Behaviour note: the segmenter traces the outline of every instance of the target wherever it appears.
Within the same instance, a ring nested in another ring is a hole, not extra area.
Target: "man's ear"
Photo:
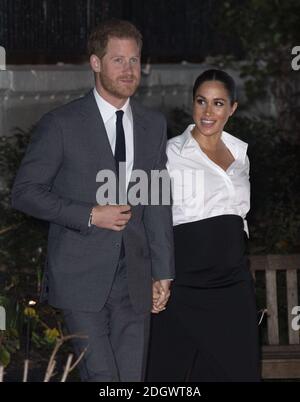
[[[99,73],[101,69],[101,63],[99,57],[94,54],[93,53],[90,57],[90,65],[92,69],[95,73]]]

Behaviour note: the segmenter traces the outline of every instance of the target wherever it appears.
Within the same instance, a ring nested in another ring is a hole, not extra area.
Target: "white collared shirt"
[[[244,230],[248,233],[247,223],[245,218],[250,208],[249,160],[246,153],[248,145],[244,142],[224,131],[222,132],[221,139],[232,154],[235,160],[226,171],[211,160],[201,149],[199,145],[192,135],[191,132],[195,125],[192,124],[180,135],[169,140],[167,144],[167,152],[168,160],[167,167],[171,178],[178,176],[184,177],[184,181],[174,180],[172,184],[173,205],[172,209],[173,213],[173,226],[177,225],[217,216],[222,215],[232,214],[241,216],[244,220]]]
[[[124,130],[126,147],[126,182],[127,187],[130,179],[133,166],[134,154],[133,122],[132,110],[131,110],[129,98],[121,109],[118,109],[112,105],[100,96],[95,87],[93,91],[102,119],[104,123],[108,138],[112,150],[113,156],[115,151],[116,137],[116,110],[123,110],[124,113],[122,122]]]

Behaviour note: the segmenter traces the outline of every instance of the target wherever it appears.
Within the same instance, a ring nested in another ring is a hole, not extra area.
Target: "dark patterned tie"
[[[124,112],[121,110],[116,111],[116,137],[115,154],[114,154],[116,166],[117,174],[118,177],[124,185],[118,189],[126,195],[126,185],[125,181],[126,177],[120,177],[119,164],[121,162],[126,162],[126,152],[125,137],[123,125],[122,121]],[[124,243],[122,237],[120,253],[119,259],[123,259],[125,255],[125,250]],[[120,193],[118,198],[120,199]]]
[[[123,114],[125,113],[121,110],[116,111],[116,113],[117,118],[116,121],[116,138],[115,153],[115,157],[117,172],[119,176],[119,163],[121,162],[125,162],[126,160],[126,154],[125,137],[124,130],[122,122]]]

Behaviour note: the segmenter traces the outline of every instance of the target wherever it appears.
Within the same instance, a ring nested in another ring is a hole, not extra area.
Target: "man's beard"
[[[138,80],[136,76],[121,76],[119,77],[115,80],[110,79],[106,74],[100,73],[99,75],[99,79],[102,87],[110,94],[115,97],[121,99],[126,99],[134,94],[139,84],[139,78]],[[118,84],[118,80],[122,80],[123,79],[131,79],[134,81],[130,84],[126,85],[123,83]]]

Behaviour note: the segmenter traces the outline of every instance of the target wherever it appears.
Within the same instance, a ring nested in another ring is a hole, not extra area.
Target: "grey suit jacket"
[[[137,205],[132,207],[132,216],[125,230],[120,232],[88,226],[89,215],[92,207],[97,204],[96,193],[99,185],[96,181],[97,171],[104,169],[115,170],[115,163],[104,125],[92,91],[84,97],[63,106],[43,116],[36,128],[14,183],[12,194],[12,207],[33,216],[50,222],[48,241],[47,259],[45,268],[43,296],[47,296],[49,303],[56,307],[84,311],[99,311],[103,306],[109,294],[118,262],[121,242],[123,237],[125,248],[129,293],[136,312],[145,312],[150,310],[152,303],[152,279],[173,278],[174,272],[171,207],[162,205],[148,206]],[[166,161],[166,125],[164,117],[160,113],[144,108],[131,99],[134,130],[134,160],[133,169],[142,169],[149,174],[152,169],[164,169]]]

